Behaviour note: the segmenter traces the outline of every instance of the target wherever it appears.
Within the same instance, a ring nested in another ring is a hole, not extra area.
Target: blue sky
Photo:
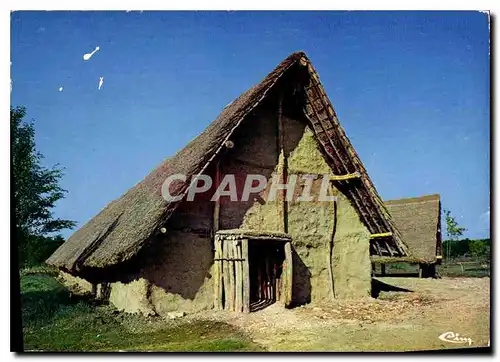
[[[80,226],[149,173],[153,168],[196,136],[238,95],[258,82],[289,54],[298,50],[305,51],[313,63],[347,133],[383,199],[389,199],[439,193],[443,204],[467,230],[466,237],[489,237],[490,157],[489,61],[488,17],[478,12],[132,12],[16,12],[11,15],[11,76],[13,83],[11,105],[26,105],[29,119],[35,119],[37,148],[45,155],[44,165],[50,166],[59,163],[67,169],[62,185],[69,193],[55,208],[55,216],[76,220]],[[101,48],[88,62],[83,61],[82,56],[97,46]],[[99,77],[105,77],[102,89],[98,90]]]

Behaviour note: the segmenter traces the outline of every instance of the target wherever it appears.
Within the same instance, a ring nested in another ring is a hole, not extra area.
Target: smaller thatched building
[[[385,204],[402,236],[410,249],[411,257],[372,257],[372,261],[376,261],[382,265],[382,274],[385,274],[385,263],[393,263],[406,262],[419,265],[419,277],[436,277],[436,264],[440,264],[442,257],[441,218],[441,211],[440,196],[437,194],[418,197],[385,201]]]

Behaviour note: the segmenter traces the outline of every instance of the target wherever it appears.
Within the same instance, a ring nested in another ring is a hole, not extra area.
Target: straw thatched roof
[[[419,197],[386,201],[385,203],[404,239],[410,249],[413,258],[417,259],[424,262],[432,262],[436,261],[436,256],[441,254],[440,208],[440,198],[438,194]]]
[[[141,181],[119,198],[106,206],[101,212],[73,234],[46,262],[69,271],[79,271],[86,268],[102,268],[112,266],[130,259],[159,232],[179,203],[165,201],[161,195],[162,182],[171,174],[185,174],[188,178],[204,171],[246,116],[275,90],[293,87],[289,94],[303,94],[302,107],[305,118],[309,123],[334,174],[360,173],[362,178],[352,181],[338,181],[337,187],[351,200],[358,211],[361,219],[372,233],[390,233],[389,237],[380,239],[382,254],[408,255],[408,250],[375,189],[364,167],[340,125],[330,102],[311,63],[303,52],[297,52],[289,56],[274,69],[262,82],[248,90],[227,106],[212,124],[202,133],[172,157],[166,160]],[[187,184],[178,184],[174,190],[170,190],[172,195],[186,194]]]

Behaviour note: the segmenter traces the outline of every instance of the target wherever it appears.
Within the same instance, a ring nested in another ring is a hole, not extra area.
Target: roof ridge
[[[414,197],[412,197],[397,199],[387,200],[383,202],[387,205],[400,204],[402,204],[414,202],[435,201],[440,201],[440,195],[438,194],[429,194],[431,195],[426,195]]]

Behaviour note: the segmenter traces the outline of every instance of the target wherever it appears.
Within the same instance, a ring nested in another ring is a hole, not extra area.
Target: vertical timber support
[[[223,280],[224,302],[224,308],[225,310],[229,310],[229,272],[228,251],[228,243],[227,239],[224,238],[221,242],[222,246],[222,266]]]
[[[292,260],[293,256],[292,253],[291,242],[286,242],[284,247],[285,255],[285,261],[283,265],[283,270],[284,274],[283,279],[283,292],[285,308],[291,306],[292,300],[293,275],[293,265]]]
[[[282,113],[283,97],[281,94],[279,98],[278,113],[278,150],[279,152],[278,165],[277,169],[278,173],[279,183],[283,185],[287,183],[287,158],[286,151],[284,145],[285,141],[285,137],[283,117]],[[287,213],[288,213],[287,206],[286,189],[282,189],[278,197],[278,205],[277,205],[279,220],[283,220],[280,224],[282,232],[286,233],[288,232]]]
[[[381,276],[385,276],[386,274],[386,265],[387,264],[383,263],[381,265]]]
[[[248,245],[249,247],[248,239],[242,239],[241,241],[242,265],[242,309],[244,313],[250,313],[250,279],[249,258],[249,254]]]
[[[278,176],[281,184],[284,185],[287,183],[288,174],[288,167],[287,154],[285,148],[285,134],[283,118],[283,96],[281,93],[279,97],[278,114],[278,149],[279,153],[278,164]],[[292,302],[293,276],[293,259],[291,242],[286,242],[284,246],[285,258],[283,265],[283,271],[282,275],[283,283],[283,289],[282,294],[285,307],[290,307]],[[288,214],[287,189],[283,188],[278,197],[277,207],[279,219],[283,221],[279,224],[282,232],[287,233],[288,231]]]
[[[242,258],[241,241],[237,240],[235,243],[235,274],[235,312],[242,312],[243,287],[242,282],[243,262]]]
[[[228,250],[227,256],[228,260],[228,283],[229,281],[227,300],[228,310],[234,311],[235,291],[235,286],[234,263],[235,265],[234,258],[234,240],[226,240],[226,243]]]
[[[222,262],[220,259],[223,257],[222,252],[222,241],[220,237],[216,236],[215,237],[214,245],[215,249],[214,258],[215,259],[214,272],[214,309],[219,310],[223,310],[223,283]]]
[[[214,280],[214,309],[219,310],[223,310],[223,268],[221,259],[223,258],[222,249],[222,239],[215,234],[219,229],[220,202],[218,197],[214,204],[213,217],[213,221],[212,236],[214,239]],[[216,181],[216,187],[218,187],[220,182],[220,166],[219,161],[216,161],[216,173],[215,177]]]
[[[217,198],[214,205],[213,216],[213,232],[214,236],[215,234],[219,229],[219,225],[220,203],[220,198]],[[216,190],[219,186],[220,182],[220,165],[219,161],[216,161],[216,166],[215,164],[216,169],[215,174],[215,182]]]
[[[96,283],[92,283],[91,291],[91,295],[93,298],[97,298],[97,285]]]

